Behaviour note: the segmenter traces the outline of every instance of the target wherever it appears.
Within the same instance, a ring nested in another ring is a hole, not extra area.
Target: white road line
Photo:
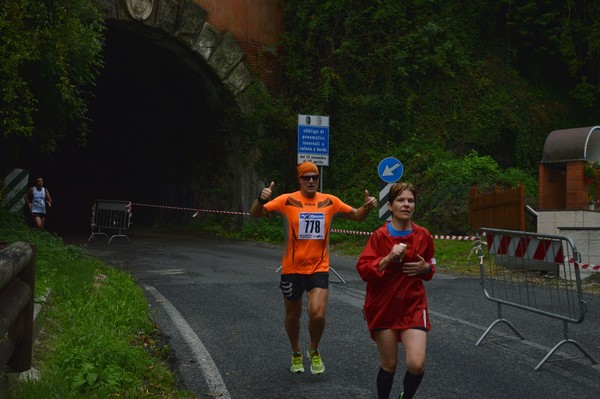
[[[364,301],[364,290],[360,290],[345,286],[342,292],[330,288],[330,298],[334,298],[352,306],[362,309]],[[483,332],[487,330],[488,327],[478,324],[456,317],[433,311],[429,309],[430,315],[466,326]],[[543,345],[527,340],[520,340],[515,334],[514,336],[506,335],[505,339],[512,339],[520,342],[524,345],[543,351],[547,353],[551,350],[548,346]],[[589,365],[589,359],[583,356],[579,358],[574,359],[569,355],[563,351],[558,350],[553,354],[566,359],[568,358],[581,364]],[[595,370],[600,371],[600,364],[590,366]]]
[[[218,394],[220,399],[232,399],[217,368],[211,356],[199,338],[194,332],[189,325],[175,307],[157,290],[153,286],[144,285],[145,290],[152,294],[157,301],[164,309],[192,351],[199,365],[208,385],[210,391],[215,394]]]

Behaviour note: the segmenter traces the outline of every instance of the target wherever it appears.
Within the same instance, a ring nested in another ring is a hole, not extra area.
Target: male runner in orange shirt
[[[284,296],[286,314],[284,324],[292,349],[292,360],[291,371],[297,373],[304,372],[301,349],[299,344],[300,320],[302,309],[302,294],[307,291],[308,305],[310,348],[308,354],[311,360],[311,373],[320,374],[325,371],[318,347],[325,328],[325,319],[328,296],[329,270],[329,231],[333,217],[341,217],[358,221],[365,220],[371,209],[377,206],[377,200],[365,190],[364,204],[358,208],[351,207],[335,196],[318,192],[319,172],[317,166],[311,162],[304,162],[297,167],[300,190],[292,193],[283,194],[271,200],[274,182],[262,190],[250,211],[250,216],[257,217],[276,215],[281,216],[284,221],[285,237],[280,287]]]

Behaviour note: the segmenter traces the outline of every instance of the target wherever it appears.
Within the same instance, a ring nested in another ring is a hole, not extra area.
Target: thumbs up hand
[[[365,190],[365,196],[364,203],[363,205],[366,210],[369,210],[375,208],[377,205],[377,199],[374,197],[369,195],[369,194],[368,190]]]
[[[272,194],[272,190],[275,184],[273,181],[272,181],[269,186],[270,187],[265,187],[261,192],[259,199],[263,201],[264,203],[268,202],[271,198]]]

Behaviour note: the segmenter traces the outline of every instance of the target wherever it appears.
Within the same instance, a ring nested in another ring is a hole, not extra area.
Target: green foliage
[[[469,276],[479,276],[480,272],[479,265],[479,259],[474,255],[469,256],[471,249],[474,245],[472,240],[434,240],[435,247],[436,269],[441,272]]]
[[[597,177],[598,173],[598,161],[588,161],[585,163],[584,170],[584,174],[587,179],[594,179]]]
[[[0,241],[12,242],[21,241],[36,244],[36,298],[51,289],[50,299],[47,304],[42,343],[35,348],[34,365],[41,373],[41,380],[20,382],[11,398],[92,398],[123,397],[138,398],[177,398],[192,397],[189,393],[178,391],[174,377],[169,368],[157,326],[151,321],[147,302],[143,293],[131,276],[88,256],[81,248],[65,245],[60,237],[41,231],[28,228],[21,215],[8,213],[0,209]]]
[[[281,218],[275,217],[271,218],[249,219],[243,226],[238,237],[253,240],[275,244],[279,244],[283,243],[284,237],[283,223],[281,219]]]
[[[511,54],[516,66],[526,77],[543,84],[558,85],[565,89],[576,100],[578,105],[589,110],[597,106],[600,93],[600,4],[596,2],[579,2],[555,0],[536,1],[532,0],[505,0],[500,2],[505,11],[503,22],[506,26]]]
[[[484,192],[489,191],[497,187],[516,187],[521,183],[526,184],[531,191],[538,184],[533,178],[528,178],[524,172],[513,168],[505,174],[491,156],[479,156],[475,151],[461,159],[451,159],[443,162],[439,162],[427,170],[421,184],[415,217],[431,230],[435,234],[471,234],[467,218],[468,199],[471,187],[476,186],[479,191]]]
[[[78,266],[88,271],[54,285],[53,298],[60,306],[60,312],[51,311],[48,317],[61,326],[62,336],[56,342],[54,348],[63,355],[47,363],[48,367],[66,378],[70,378],[72,389],[79,391],[101,388],[121,389],[134,383],[139,385],[143,381],[135,381],[136,376],[143,375],[151,363],[151,359],[147,357],[143,347],[132,347],[130,343],[134,338],[131,334],[132,330],[147,334],[151,333],[147,304],[142,292],[135,285],[134,280],[113,269],[104,267],[98,262],[79,259]],[[119,301],[113,300],[120,297]]]
[[[256,169],[265,180],[266,184],[275,181],[277,190],[288,191],[298,186],[294,178],[293,170],[286,170],[280,167],[282,161],[286,164],[295,164],[296,154],[288,149],[296,146],[297,141],[296,134],[296,127],[297,117],[286,106],[281,99],[271,97],[257,84],[249,88],[245,94],[249,109],[239,123],[238,128],[244,133],[243,154],[245,155],[241,162]]]
[[[88,0],[51,0],[45,1],[16,0],[0,2],[0,142],[4,151],[3,157],[17,157],[14,153],[9,152],[17,142],[24,140],[33,142],[40,151],[54,151],[70,129],[74,129],[80,139],[84,139],[87,132],[87,98],[102,65],[101,55],[104,26],[101,16],[95,5]]]
[[[256,143],[261,148],[253,159],[263,177],[269,179],[273,169],[293,171],[296,161],[285,148],[296,148],[296,113],[330,115],[330,149],[329,166],[324,168],[323,189],[345,198],[357,198],[365,188],[374,193],[379,191],[380,182],[376,174],[378,162],[385,157],[393,156],[401,160],[405,169],[403,179],[415,183],[424,194],[417,212],[431,228],[440,233],[464,232],[466,228],[467,196],[472,183],[509,188],[524,182],[529,204],[537,204],[537,167],[547,135],[558,128],[596,125],[595,115],[581,107],[598,106],[600,38],[599,5],[588,2],[575,4],[571,2],[520,0],[487,1],[471,3],[412,0],[400,2],[376,1],[367,3],[356,0],[306,0],[284,2],[285,33],[281,41],[283,51],[284,89],[272,113],[274,125],[267,123]],[[288,187],[280,187],[282,192],[296,189],[295,181],[290,178]],[[460,171],[454,177],[445,168]]]
[[[359,1],[286,2],[287,33],[284,37],[286,82],[289,86],[285,97],[292,107],[330,115],[332,123],[332,159],[338,162],[340,158],[355,166],[364,164],[365,151],[373,150],[400,152],[409,138],[424,136],[429,145],[438,145],[456,155],[464,155],[473,149],[498,157],[504,166],[532,167],[539,158],[539,152],[546,136],[556,125],[561,114],[546,92],[540,92],[521,78],[511,67],[509,58],[502,52],[482,52],[483,48],[499,48],[504,26],[492,24],[495,8],[492,3],[469,7],[447,2],[375,2],[369,7]],[[334,181],[334,187],[345,179]]]

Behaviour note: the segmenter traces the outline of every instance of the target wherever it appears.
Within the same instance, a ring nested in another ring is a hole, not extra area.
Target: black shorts
[[[300,298],[304,291],[309,291],[313,288],[321,288],[328,289],[329,277],[329,272],[318,272],[311,274],[282,274],[281,277],[280,287],[285,298],[294,301],[299,298]]]
[[[44,213],[38,213],[36,212],[32,213],[32,215],[33,218],[37,217],[44,218],[46,217],[46,214]]]

